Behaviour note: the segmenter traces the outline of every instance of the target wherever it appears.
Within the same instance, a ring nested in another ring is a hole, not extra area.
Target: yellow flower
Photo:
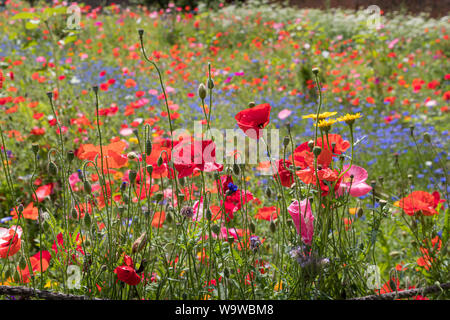
[[[320,120],[317,126],[325,131],[329,131],[330,130],[332,125],[338,121],[335,119],[329,119],[327,120]],[[315,124],[314,124],[315,126],[317,125]]]
[[[114,180],[118,180],[122,179],[123,175],[123,173],[119,171],[116,171],[113,176]]]
[[[276,291],[279,291],[283,289],[283,282],[281,280],[274,286],[274,290]]]
[[[356,119],[360,118],[363,116],[359,113],[357,113],[352,115],[350,114],[346,114],[345,116],[341,117],[338,118],[337,121],[345,121],[348,125],[352,125]]]
[[[136,137],[132,137],[130,138],[129,139],[130,144],[131,143],[138,144],[138,139]]]
[[[319,113],[318,119],[320,120],[325,119],[329,117],[333,116],[337,114],[337,112],[325,112],[320,114]],[[302,119],[313,119],[315,120],[317,116],[317,114],[308,114],[310,115],[302,116]]]

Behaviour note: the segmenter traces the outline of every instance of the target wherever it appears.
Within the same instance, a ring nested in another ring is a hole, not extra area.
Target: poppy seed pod
[[[153,166],[151,165],[147,165],[146,168],[147,172],[151,177],[153,170]]]
[[[231,236],[230,235],[227,239],[227,240],[230,244],[234,243],[235,238]]]
[[[251,232],[254,233],[255,233],[256,229],[256,227],[254,223],[252,221],[249,226]]]
[[[49,91],[48,93],[47,91],[47,95],[50,100],[53,98],[53,92]]]
[[[321,147],[317,146],[316,145],[313,149],[313,153],[315,157],[318,157],[320,154],[322,150]]]
[[[202,83],[201,83],[198,88],[198,94],[201,100],[204,100],[206,97],[207,93],[205,85]]]
[[[429,143],[431,143],[431,135],[427,132],[426,131],[423,135],[424,140]]]
[[[224,270],[224,274],[225,278],[228,278],[230,276],[230,272],[228,268],[225,267]]]
[[[20,215],[24,210],[24,208],[22,204],[19,204],[18,209],[17,207],[17,211],[19,212]]]
[[[312,72],[314,75],[318,75],[319,73],[319,68],[315,67],[316,68],[312,68]]]
[[[93,86],[92,88],[95,94],[96,93],[97,95],[99,87],[97,86]]]
[[[314,141],[313,140],[309,140],[307,145],[308,145],[310,152],[312,152],[314,145]]]
[[[194,216],[194,209],[192,207],[188,206],[181,208],[180,214],[184,217],[190,219]]]
[[[138,32],[139,36],[142,37],[144,33],[144,30],[143,29],[139,29]]]
[[[289,136],[285,136],[283,140],[283,146],[287,147],[289,145],[290,141],[290,140]]]
[[[38,153],[39,149],[39,145],[37,143],[33,143],[32,146],[32,150],[35,155]]]
[[[21,269],[25,269],[27,264],[25,258],[23,256],[20,258],[19,265],[19,266]]]
[[[249,102],[248,105],[249,108],[252,108],[256,106],[255,102]]]

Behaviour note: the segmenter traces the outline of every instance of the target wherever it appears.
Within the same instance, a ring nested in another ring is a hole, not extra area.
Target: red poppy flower
[[[127,165],[128,160],[126,156],[122,156],[122,153],[125,149],[127,145],[124,141],[116,141],[102,147],[103,155],[103,165],[106,172],[108,168],[121,168]],[[98,155],[97,160],[97,165],[100,169],[102,164],[101,157],[101,153],[100,146],[95,146],[91,144],[85,144],[80,146],[76,153],[77,157],[82,160],[89,160],[94,161],[96,156]]]
[[[19,226],[12,226],[10,229],[0,228],[0,258],[4,258],[15,255],[19,251],[21,247],[21,242],[22,228]]]
[[[274,179],[277,179],[278,175],[279,175],[281,182],[281,184],[285,187],[290,188],[294,182],[294,179],[292,173],[288,169],[292,164],[290,161],[282,159],[281,159],[276,162],[278,174],[276,173],[273,175]]]
[[[254,107],[243,110],[236,114],[235,118],[238,125],[244,133],[248,136],[253,139],[259,139],[262,133],[261,129],[265,128],[268,124],[270,119],[271,106],[267,103],[264,104],[261,104]]]
[[[317,138],[316,142],[318,146],[322,147],[322,149],[327,149],[333,152],[333,156],[341,154],[347,150],[351,145],[349,141],[345,140],[338,134],[328,134],[328,140],[326,136],[322,138],[323,137]],[[322,142],[325,141],[325,143]]]
[[[37,253],[31,257],[30,256],[30,261],[32,270],[31,272],[28,265],[23,269],[21,269],[18,265],[17,268],[18,272],[21,274],[22,282],[24,283],[28,283],[29,281],[30,274],[32,273],[39,272],[43,272],[47,270],[48,269],[51,258],[51,254],[47,251],[43,251]],[[41,259],[41,255],[42,257],[42,262]],[[42,270],[41,268],[42,265]]]
[[[141,282],[141,278],[140,277],[136,272],[134,268],[124,265],[126,266],[121,266],[117,267],[113,272],[117,274],[118,280],[119,280],[128,284],[129,285],[134,286],[140,283]]]
[[[172,154],[175,168],[178,172],[178,178],[190,176],[197,171],[203,171],[207,172],[216,171],[223,171],[223,165],[215,163],[215,143],[211,140],[203,140],[201,141],[194,141],[189,144],[183,143],[184,142],[179,143],[175,146]]]
[[[36,189],[37,201],[40,202],[44,201],[51,193],[53,188],[53,183],[51,183],[40,187]],[[34,194],[34,192],[32,196],[35,201],[36,199]]]
[[[434,193],[433,195],[423,191],[414,191],[406,197],[405,197],[394,203],[395,206],[402,208],[407,215],[412,216],[416,213],[420,212],[426,216],[431,216],[438,213],[435,209],[441,201],[439,194]]]
[[[33,220],[37,220],[38,216],[38,208],[37,208],[33,206],[33,202],[32,202],[23,210],[22,215],[23,218]],[[17,207],[14,209],[12,209],[11,214],[12,215],[14,219],[17,219],[18,218],[17,213],[18,213],[18,209]]]
[[[277,219],[280,209],[275,206],[270,206],[272,207],[266,207],[260,208],[254,218],[257,219],[271,221]]]

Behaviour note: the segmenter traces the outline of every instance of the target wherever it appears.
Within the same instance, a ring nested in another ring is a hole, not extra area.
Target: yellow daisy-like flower
[[[129,138],[129,142],[131,143],[138,144],[138,139],[134,137],[130,137],[132,138]]]
[[[317,126],[325,131],[329,131],[334,123],[339,122],[335,119],[330,119],[326,120],[320,120]],[[315,126],[317,125],[315,124],[314,124]]]
[[[275,283],[274,290],[278,292],[279,291],[283,289],[283,281],[280,280],[276,285]]]
[[[320,114],[319,113],[318,119],[320,120],[328,118],[337,114],[337,112],[325,112]],[[302,119],[313,119],[315,120],[317,116],[317,114],[308,114],[310,115],[302,116]]]
[[[337,121],[345,121],[348,125],[352,125],[356,119],[360,118],[363,116],[359,113],[355,113],[357,114],[346,114],[345,116],[341,117],[338,118]]]

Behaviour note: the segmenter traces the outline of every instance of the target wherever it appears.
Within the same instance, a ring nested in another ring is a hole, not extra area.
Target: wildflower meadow
[[[445,300],[450,298],[449,228],[450,67],[449,16],[436,17],[399,11],[385,12],[381,3],[368,10],[308,9],[263,2],[180,1],[173,3],[143,1],[125,5],[104,1],[89,4],[55,1],[6,1],[0,3],[0,300],[39,299],[182,300],[328,300],[369,299]]]

